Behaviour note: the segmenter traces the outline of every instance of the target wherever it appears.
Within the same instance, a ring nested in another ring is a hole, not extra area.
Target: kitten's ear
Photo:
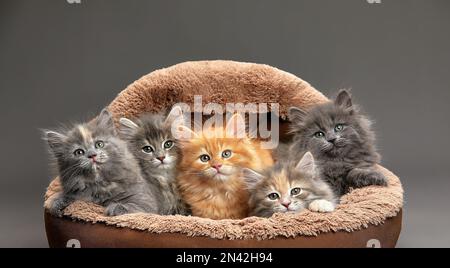
[[[299,123],[303,122],[306,116],[307,116],[307,112],[297,107],[290,107],[288,110],[288,117],[291,122],[294,122]]]
[[[255,189],[258,184],[264,177],[264,176],[253,170],[248,168],[243,168],[242,170],[242,174],[244,181],[246,184],[248,189],[251,190]]]
[[[174,106],[169,113],[166,118],[164,122],[164,124],[169,125],[173,123],[176,119],[181,118],[179,117],[183,115],[183,113],[182,109],[178,106]]]
[[[296,169],[301,172],[306,173],[312,176],[314,176],[316,172],[316,168],[315,161],[313,155],[309,152],[308,152],[304,154],[304,155],[296,166]]]
[[[120,133],[126,137],[129,137],[134,135],[136,131],[139,127],[136,123],[129,119],[125,118],[121,118],[119,119],[120,127]]]
[[[129,119],[122,117],[124,118],[120,118],[119,122],[121,126],[126,127],[124,128],[134,129],[134,130],[139,128],[139,127],[136,123]]]
[[[228,121],[225,129],[227,137],[240,138],[244,138],[246,135],[246,129],[245,120],[240,113],[235,113]]]
[[[65,139],[66,141],[67,136],[64,136],[66,135],[54,131],[44,130],[44,138],[47,142],[50,148],[53,152],[57,151],[63,146]]]
[[[111,114],[106,107],[101,112],[97,118],[97,125],[102,128],[104,129],[113,130],[113,132],[115,127],[114,125],[114,121]]]
[[[335,100],[335,104],[343,108],[347,109],[352,108],[352,102],[350,93],[346,90],[342,89],[344,90],[340,90]]]

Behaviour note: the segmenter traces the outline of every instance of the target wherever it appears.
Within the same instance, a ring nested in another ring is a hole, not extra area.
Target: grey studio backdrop
[[[374,119],[383,164],[401,178],[406,192],[403,229],[398,247],[450,246],[450,221],[449,140],[450,54],[450,1],[400,0],[382,0],[378,4],[371,0],[273,1],[262,0],[192,1],[130,1],[82,0],[79,4],[64,0],[39,1],[7,0],[0,2],[0,114],[1,118],[0,246],[28,247],[47,247],[42,214],[43,193],[51,178],[47,162],[46,148],[40,137],[39,128],[55,127],[61,122],[87,120],[111,101],[127,85],[150,71],[188,60],[225,59],[269,64],[292,73],[304,79],[326,94],[331,94],[340,88],[351,88],[355,98]]]

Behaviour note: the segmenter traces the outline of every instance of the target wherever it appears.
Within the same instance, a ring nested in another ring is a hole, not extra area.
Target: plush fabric
[[[219,61],[206,61],[186,62],[152,72],[136,81],[119,94],[109,107],[111,112],[118,116],[132,117],[144,112],[155,112],[166,109],[179,102],[193,104],[194,95],[202,95],[203,103],[217,103],[223,105],[227,103],[280,103],[280,116],[285,120],[287,113],[287,109],[292,106],[297,106],[307,108],[315,104],[324,102],[328,100],[325,96],[301,79],[291,74],[267,65],[217,60]]]
[[[276,214],[270,218],[251,217],[240,220],[213,220],[190,216],[163,216],[140,213],[109,217],[103,215],[103,208],[97,205],[80,201],[75,202],[65,210],[64,214],[74,219],[95,223],[100,222],[119,227],[124,227],[157,233],[182,233],[192,236],[206,236],[221,239],[270,239],[278,236],[291,237],[302,235],[316,235],[322,232],[337,231],[352,231],[367,227],[371,224],[376,225],[382,224],[387,218],[395,216],[402,206],[402,187],[397,177],[386,169],[380,167],[381,171],[389,178],[389,186],[385,188],[374,186],[354,190],[349,194],[343,196],[341,203],[334,212],[324,214],[307,211],[297,214]],[[55,180],[48,188],[46,198],[50,198],[59,189],[59,181]]]
[[[72,204],[64,211],[64,215],[73,219],[94,223],[100,223],[156,233],[181,233],[191,236],[204,236],[220,239],[268,239],[276,237],[292,237],[301,235],[312,236],[331,231],[352,231],[383,223],[387,219],[396,215],[401,210],[403,203],[403,190],[399,179],[391,172],[380,166],[379,168],[388,178],[388,187],[372,186],[354,190],[341,198],[341,203],[334,212],[324,214],[307,211],[297,214],[276,214],[270,218],[251,217],[240,220],[214,220],[190,216],[165,216],[145,214],[131,214],[113,217],[103,216],[103,208],[95,204],[78,201]],[[280,117],[285,118],[289,106],[308,108],[315,104],[329,100],[304,81],[291,74],[266,65],[225,61],[201,61],[199,62],[187,62],[153,72],[136,81],[119,94],[109,107],[115,118],[136,116],[144,112],[154,112],[169,108],[178,101],[192,104],[194,94],[203,96],[203,103],[212,102],[223,104],[231,102],[280,103]],[[55,179],[48,188],[45,197],[45,207],[60,189],[59,179]]]

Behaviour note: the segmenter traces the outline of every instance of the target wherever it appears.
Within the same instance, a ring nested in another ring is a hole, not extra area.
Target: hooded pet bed
[[[240,220],[214,220],[190,216],[162,216],[141,213],[110,217],[103,216],[103,208],[94,204],[78,201],[66,208],[62,218],[54,217],[45,211],[45,226],[50,247],[80,246],[85,247],[332,247],[395,247],[401,228],[403,197],[403,190],[399,179],[391,172],[380,166],[379,170],[388,178],[388,187],[372,186],[354,190],[342,197],[340,204],[333,213],[317,213],[306,211],[296,214],[276,214],[270,218],[251,217]],[[285,138],[287,108],[291,106],[307,108],[315,104],[329,100],[306,82],[291,74],[266,65],[228,61],[200,61],[182,63],[171,67],[155,71],[137,80],[118,95],[109,108],[116,120],[121,117],[133,117],[145,112],[155,112],[168,109],[179,101],[193,105],[194,95],[202,95],[203,104],[212,102],[220,104],[233,103],[280,103],[280,137]],[[59,180],[55,179],[48,188],[45,196],[46,204],[60,189]]]

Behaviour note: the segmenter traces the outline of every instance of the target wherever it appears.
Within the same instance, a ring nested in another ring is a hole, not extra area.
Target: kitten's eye
[[[142,149],[143,152],[149,154],[153,152],[154,151],[152,147],[150,146],[144,146]]]
[[[325,136],[324,132],[320,131],[317,132],[313,135],[318,138],[324,137]]]
[[[344,129],[344,125],[342,124],[337,124],[334,129],[335,129],[336,132],[342,131]]]
[[[200,156],[200,160],[203,162],[208,162],[210,160],[210,156],[205,154]]]
[[[81,156],[85,154],[85,151],[81,149],[78,149],[74,151],[74,155],[77,156]]]
[[[103,148],[104,146],[104,142],[102,141],[97,141],[95,144],[95,148],[99,149],[97,148]]]
[[[279,199],[279,194],[277,193],[270,193],[268,196],[269,199],[271,200],[275,200]]]
[[[302,189],[297,187],[298,188],[294,188],[291,190],[291,194],[292,196],[299,195],[302,191]]]
[[[172,146],[173,148],[174,142],[170,140],[169,140],[165,142],[163,146],[164,146],[165,149],[170,149]]]
[[[232,151],[230,150],[226,150],[222,152],[222,156],[223,158],[227,158],[231,157],[232,153]]]

